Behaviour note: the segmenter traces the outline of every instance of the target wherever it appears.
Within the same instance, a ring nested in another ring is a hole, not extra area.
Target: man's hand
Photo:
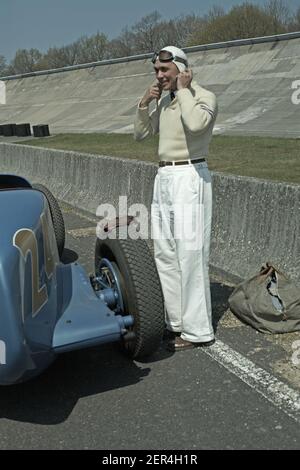
[[[178,74],[177,79],[177,89],[179,90],[185,88],[189,88],[193,78],[193,74],[191,69],[187,69],[187,70]]]
[[[162,88],[159,82],[155,81],[147,90],[142,99],[140,103],[140,107],[147,107],[153,99],[159,100],[161,96],[162,92]]]

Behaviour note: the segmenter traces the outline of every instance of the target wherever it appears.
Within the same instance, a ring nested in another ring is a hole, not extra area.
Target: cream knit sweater
[[[190,88],[185,88],[177,91],[175,99],[172,102],[169,94],[163,97],[158,103],[155,110],[150,113],[148,107],[144,108],[138,107],[134,125],[134,138],[138,141],[159,132],[159,160],[172,161],[185,160],[191,158],[204,157],[208,155],[208,148],[217,114],[217,102],[214,94],[198,85],[195,81],[192,81]]]

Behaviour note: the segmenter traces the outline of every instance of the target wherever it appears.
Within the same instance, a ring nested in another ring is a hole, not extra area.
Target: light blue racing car
[[[32,185],[24,178],[12,175],[0,175],[0,214],[1,218],[0,239],[0,385],[8,385],[25,381],[41,373],[61,353],[111,342],[120,342],[124,352],[135,360],[151,354],[159,347],[164,327],[163,298],[155,263],[145,240],[115,239],[96,240],[95,255],[95,276],[88,276],[78,262],[65,264],[61,261],[65,240],[64,222],[58,203],[50,191],[42,185]]]

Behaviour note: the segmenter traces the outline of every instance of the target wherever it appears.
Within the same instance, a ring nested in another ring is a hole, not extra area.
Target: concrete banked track
[[[292,104],[293,83],[300,78],[300,33],[293,34],[193,47],[186,50],[195,78],[201,85],[215,92],[218,98],[220,110],[215,133],[283,136],[288,137],[300,137],[300,105]],[[67,132],[132,132],[132,123],[136,105],[147,85],[154,81],[153,66],[148,55],[96,63],[73,69],[62,69],[58,72],[45,72],[31,76],[10,77],[4,80],[6,87],[6,104],[0,104],[0,123],[20,122],[29,122],[33,125],[44,123],[50,124],[52,133]]]

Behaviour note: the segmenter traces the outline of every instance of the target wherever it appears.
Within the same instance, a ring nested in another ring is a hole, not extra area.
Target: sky
[[[152,0],[148,1],[136,0],[5,0],[0,0],[0,55],[4,56],[8,62],[13,58],[17,49],[23,48],[27,49],[36,48],[45,53],[49,47],[67,45],[84,35],[92,35],[98,31],[106,34],[110,40],[117,37],[126,26],[131,27],[144,16],[156,10],[162,15],[163,19],[168,19],[193,13],[202,17],[214,5],[222,6],[226,10],[235,5],[241,4],[244,0]],[[286,4],[293,10],[300,6],[300,0],[286,0]],[[264,4],[266,0],[249,0],[253,3],[260,5]]]

